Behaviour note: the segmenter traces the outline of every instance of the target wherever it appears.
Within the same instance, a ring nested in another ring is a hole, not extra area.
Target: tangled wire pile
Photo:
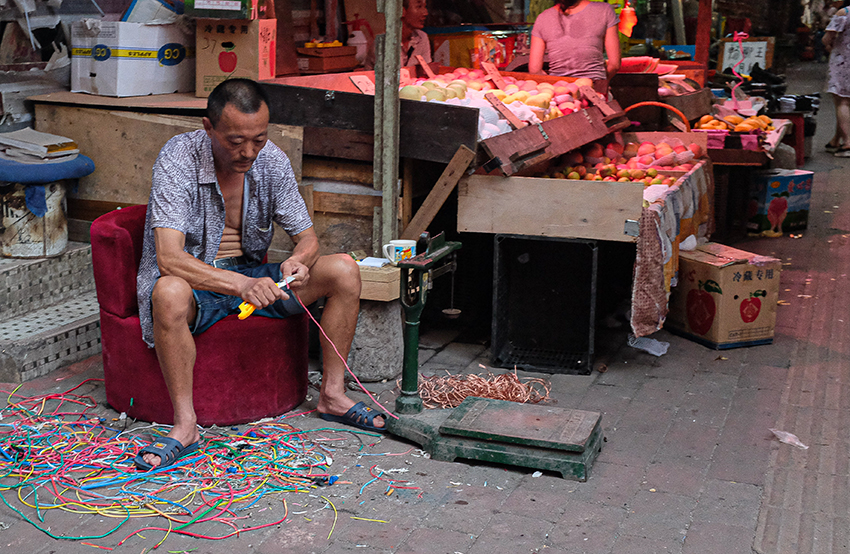
[[[420,376],[419,393],[426,408],[453,408],[458,406],[467,396],[471,396],[524,403],[537,403],[549,401],[550,385],[547,381],[537,378],[525,378],[521,381],[514,372],[495,375],[491,372],[484,376],[472,374],[465,376],[446,375]]]
[[[174,465],[147,473],[137,472],[132,461],[135,454],[153,438],[166,434],[167,426],[152,426],[122,430],[110,425],[91,411],[98,405],[91,397],[71,393],[93,378],[66,392],[26,399],[9,391],[8,405],[0,410],[0,501],[29,523],[54,539],[88,540],[106,538],[132,518],[153,518],[162,524],[133,531],[116,545],[147,529],[166,532],[158,546],[172,533],[216,540],[283,523],[288,514],[286,493],[315,492],[316,487],[332,484],[340,477],[329,474],[332,453],[347,446],[359,453],[367,444],[360,436],[377,437],[373,433],[325,428],[305,432],[281,421],[287,416],[250,425],[242,434],[221,429],[203,430],[204,448],[178,461]],[[56,530],[68,519],[45,522],[45,518],[57,510],[77,514],[97,514],[117,522],[109,532],[87,536],[68,536]],[[250,509],[262,499],[269,501],[273,521],[249,525]],[[205,521],[223,525],[224,532],[214,536],[195,533],[186,528]],[[413,488],[404,481],[376,476],[372,468],[370,476],[396,488]],[[337,510],[326,496],[320,496],[326,502],[321,508],[333,507],[335,525]],[[113,548],[86,543],[109,551]]]

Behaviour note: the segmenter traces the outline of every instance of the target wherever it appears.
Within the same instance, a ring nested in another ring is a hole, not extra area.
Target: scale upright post
[[[449,271],[453,271],[456,266],[454,253],[462,246],[460,242],[446,241],[444,235],[440,234],[427,242],[427,248],[416,256],[398,263],[401,273],[401,301],[404,312],[403,342],[404,346],[401,394],[396,400],[396,412],[400,414],[418,414],[424,409],[418,390],[418,355],[420,319],[427,297],[427,292],[433,279]],[[438,263],[448,257],[452,258],[438,267]]]

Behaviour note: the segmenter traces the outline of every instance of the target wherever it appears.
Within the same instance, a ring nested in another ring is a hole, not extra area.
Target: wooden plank
[[[473,150],[477,148],[478,128],[478,109],[437,103],[422,102],[402,99],[400,103],[400,123],[399,156],[444,163],[450,160],[461,144]],[[370,134],[374,134],[374,98],[357,92],[351,93],[280,84],[276,81],[263,84],[270,96],[271,122],[302,127],[326,127],[358,131]],[[346,76],[349,86],[355,87]]]
[[[121,202],[116,202],[71,198],[67,198],[67,217],[70,219],[76,219],[90,222],[99,217],[116,209],[128,207],[136,204]]]
[[[586,109],[544,122],[539,126],[531,125],[506,134],[500,135],[481,141],[482,148],[493,160],[498,158],[501,171],[506,175],[514,174],[549,160],[562,154],[605,136],[628,125],[628,121],[621,117],[607,122],[599,107],[593,106]],[[544,153],[527,158],[511,159],[517,152],[529,150],[530,145],[539,143],[541,139],[541,128],[546,134],[544,138],[550,143],[545,149]],[[621,112],[618,104],[612,101],[611,106],[616,114]]]
[[[502,77],[494,64],[490,62],[481,62],[481,66],[485,71],[487,75],[488,79],[490,79],[495,87],[501,90],[505,89],[506,85]]]
[[[72,137],[80,147],[81,151],[95,162],[96,172],[80,179],[77,191],[69,193],[69,198],[74,198],[133,204],[147,204],[150,194],[151,170],[162,146],[175,135],[202,128],[201,117],[165,115],[45,103],[36,103],[35,108],[35,128],[40,131]],[[270,126],[269,139],[287,153],[297,178],[300,180],[302,129],[275,124]]]
[[[695,61],[699,63],[707,65],[709,61],[709,51],[711,43],[712,16],[713,0],[699,0],[697,23],[697,30],[695,43],[696,49]]]
[[[329,128],[305,127],[303,131],[304,140],[303,151],[304,155],[328,157],[373,162],[374,141],[372,135],[364,132]]]
[[[324,213],[334,213],[373,217],[374,207],[381,205],[382,200],[381,196],[375,196],[352,194],[344,194],[328,192],[314,191],[313,194],[314,208],[315,212]]]
[[[685,115],[690,123],[709,113],[711,113],[712,101],[713,96],[710,90],[705,88],[693,93],[662,98],[661,101],[678,109]]]
[[[533,178],[472,175],[462,179],[458,185],[458,232],[501,233],[633,242],[635,238],[623,233],[626,220],[640,221],[644,188],[642,184]]]
[[[500,100],[491,92],[487,92],[484,96],[500,114],[505,119],[506,119],[514,130],[526,125]]]
[[[297,54],[295,50],[295,28],[292,15],[292,4],[291,0],[274,0],[273,2],[275,17],[277,21],[276,30],[275,59],[275,65],[274,74],[278,75],[298,74]]]
[[[436,76],[434,72],[428,63],[424,59],[421,55],[417,55],[416,60],[419,65],[426,74],[427,78],[432,79]]]
[[[34,96],[29,99],[36,104],[43,103],[75,105],[93,107],[103,107],[118,110],[150,110],[159,113],[175,113],[179,110],[179,115],[203,116],[206,108],[207,99],[195,97],[194,93],[180,93],[119,98],[64,91]]]
[[[367,163],[332,159],[305,157],[302,163],[302,176],[306,177],[336,181],[369,185],[373,185],[373,167],[371,163]]]
[[[419,237],[421,233],[425,231],[451,192],[455,187],[469,165],[475,157],[475,152],[461,145],[455,155],[445,169],[435,185],[409,224],[401,234],[400,238],[413,240]]]

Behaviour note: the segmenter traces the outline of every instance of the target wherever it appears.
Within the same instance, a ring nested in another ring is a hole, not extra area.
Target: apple
[[[236,53],[232,51],[235,47],[234,43],[230,42],[225,42],[220,45],[226,50],[219,54],[218,61],[219,66],[222,72],[227,73],[231,73],[236,69],[238,61],[238,57]]]
[[[587,156],[597,158],[602,158],[604,154],[603,148],[601,144],[594,142],[587,146],[585,151]]]
[[[692,152],[694,153],[695,157],[699,158],[702,157],[703,152],[701,146],[697,144],[693,143],[692,143],[688,145],[688,149]]]
[[[651,155],[644,155],[638,159],[638,163],[645,165],[651,165],[655,160],[655,158]]]
[[[684,153],[689,151],[687,147],[683,145],[678,145],[673,148],[673,151],[677,153]]]
[[[583,165],[579,165],[574,169],[583,177],[588,174],[587,171],[587,166]]]
[[[576,171],[572,171],[567,174],[567,179],[577,180],[581,179],[581,175]]]
[[[629,142],[624,145],[623,154],[624,158],[632,158],[638,154],[639,146],[636,142]]]

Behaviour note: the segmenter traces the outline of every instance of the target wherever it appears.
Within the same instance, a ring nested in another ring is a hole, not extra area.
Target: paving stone
[[[711,462],[692,459],[670,459],[651,463],[646,469],[644,490],[655,489],[656,492],[669,493],[688,497],[698,500],[704,484],[704,477]]]
[[[756,515],[761,504],[761,488],[754,485],[709,479],[705,483],[702,495],[699,503],[693,511],[693,521],[705,524],[719,524],[745,527],[751,530],[755,528],[757,521]]]
[[[683,552],[683,546],[681,538],[660,538],[651,536],[622,533],[618,537],[615,543],[612,552],[616,553],[641,554],[659,554],[663,553],[678,554]]]
[[[655,460],[662,462],[673,460],[685,460],[689,459],[708,462],[712,457],[718,444],[719,432],[718,428],[693,422],[693,420],[675,419],[668,431],[656,456]]]
[[[423,520],[425,525],[467,534],[477,535],[481,534],[505,501],[510,493],[506,490],[500,490],[488,483],[488,487],[478,486],[466,486],[445,497],[443,502],[429,513]]]
[[[639,491],[628,505],[628,514],[622,525],[621,529],[624,534],[649,537],[663,541],[680,541],[685,535],[687,529],[691,522],[691,513],[697,503],[693,498],[666,493]]]
[[[476,539],[468,534],[436,528],[426,527],[420,527],[413,532],[406,542],[395,551],[399,554],[454,554],[458,552],[467,552]]]
[[[504,514],[492,520],[490,524],[476,540],[472,546],[464,554],[490,554],[503,551],[508,544],[511,552],[539,552],[550,544],[549,535],[553,528],[553,524],[534,517],[530,518],[511,514]]]
[[[706,523],[696,519],[688,531],[683,549],[683,554],[700,554],[711,553],[736,554],[753,554],[753,528],[749,527],[716,523]]]
[[[600,553],[610,551],[613,545],[621,524],[626,515],[626,510],[621,507],[588,502],[569,501],[565,512],[557,522],[549,536],[552,546],[552,551]]]

